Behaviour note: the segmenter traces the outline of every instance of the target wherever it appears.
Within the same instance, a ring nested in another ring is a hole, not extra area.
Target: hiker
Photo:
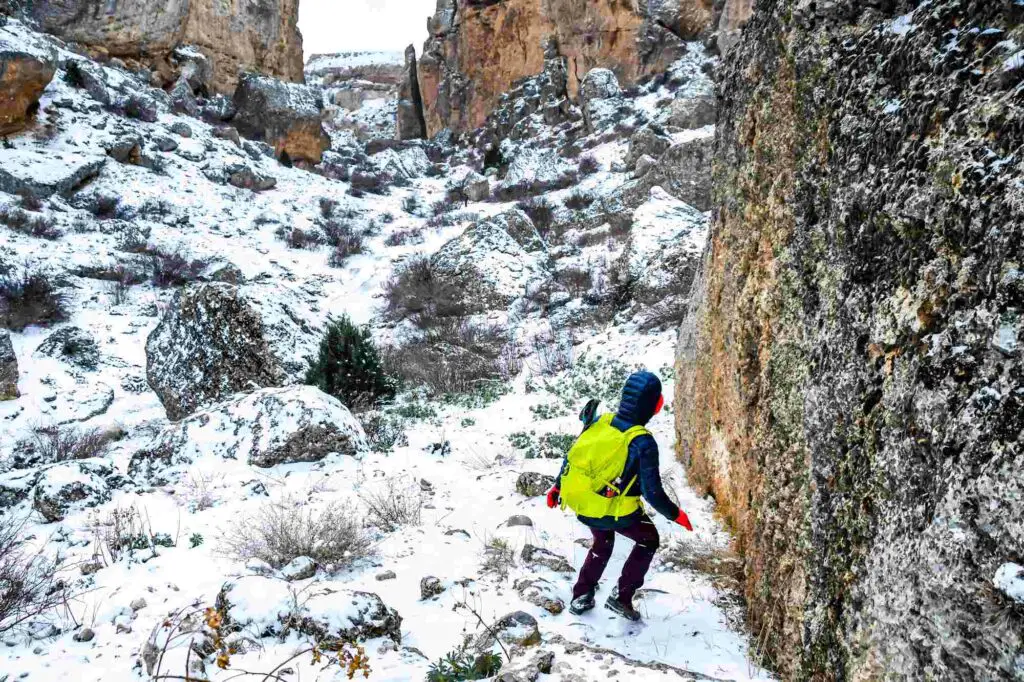
[[[657,529],[640,502],[640,495],[660,513],[692,532],[688,516],[665,494],[660,477],[658,446],[645,425],[664,405],[660,380],[652,372],[640,371],[631,375],[625,383],[617,413],[596,416],[598,401],[591,400],[580,415],[585,429],[567,455],[555,484],[547,494],[547,507],[567,506],[577,513],[578,519],[592,530],[593,545],[584,562],[573,590],[570,612],[579,615],[594,608],[596,587],[612,555],[616,532],[636,543],[625,563],[622,574],[604,606],[626,618],[637,622],[641,617],[632,604],[634,594],[642,584],[660,541]]]

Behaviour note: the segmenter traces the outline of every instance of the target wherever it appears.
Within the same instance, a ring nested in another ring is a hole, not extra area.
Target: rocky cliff
[[[138,62],[153,69],[159,85],[172,83],[178,76],[174,50],[181,45],[194,45],[213,62],[213,88],[221,93],[233,90],[240,72],[251,70],[286,80],[301,81],[303,74],[302,39],[297,27],[299,0],[260,0],[252,2],[201,0],[171,0],[158,6],[150,0],[122,0],[110,3],[100,3],[89,0],[28,0],[26,10],[44,30],[81,44],[97,55],[108,55]]]
[[[1024,675],[1024,613],[997,577],[1024,558],[1024,450],[1024,364],[1021,360],[1024,238],[1024,108],[1021,104],[1024,59],[1020,50],[1024,5],[1018,0],[891,0],[886,2],[762,0],[723,69],[715,156],[715,212],[710,244],[679,345],[677,399],[680,456],[689,464],[691,480],[709,490],[738,535],[747,566],[746,593],[763,654],[787,679],[1021,679]]]
[[[642,3],[577,0],[438,0],[436,13],[429,22],[430,33],[418,68],[428,134],[433,135],[445,128],[463,132],[480,126],[501,97],[519,79],[541,73],[545,64],[545,48],[553,40],[568,63],[568,91],[574,96],[581,80],[591,68],[604,67],[613,70],[622,84],[629,86],[645,75],[661,72],[684,51],[683,41],[694,39],[708,30],[714,16],[711,0]]]

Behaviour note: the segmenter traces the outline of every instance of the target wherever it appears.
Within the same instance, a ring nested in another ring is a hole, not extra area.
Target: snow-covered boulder
[[[265,141],[273,146],[278,157],[315,164],[320,162],[323,152],[330,147],[330,140],[321,123],[323,104],[319,91],[304,85],[284,82],[250,73],[243,75],[235,92],[233,102],[237,111],[233,123],[244,136],[257,140]]]
[[[649,124],[643,126],[633,133],[630,138],[628,150],[625,162],[628,167],[635,168],[640,158],[646,155],[657,159],[671,146],[672,141],[659,126]]]
[[[458,237],[446,243],[432,258],[431,263],[437,272],[451,276],[460,281],[477,283],[476,290],[465,292],[468,297],[490,308],[506,306],[525,293],[529,285],[548,276],[540,257],[529,252],[507,229],[512,229],[523,242],[536,234],[526,216],[517,211],[516,215],[484,220],[470,226]]]
[[[564,610],[565,604],[559,595],[560,589],[549,581],[539,578],[524,578],[515,582],[514,588],[524,601],[539,607],[552,614],[557,615]]]
[[[259,305],[232,284],[210,283],[187,288],[177,294],[166,313],[146,341],[147,380],[162,402],[170,419],[176,420],[241,391],[257,387],[271,387],[286,384],[287,376],[279,358],[270,347]]]
[[[422,147],[417,145],[401,149],[388,148],[370,157],[373,164],[376,168],[390,177],[408,180],[423,176],[432,164]]]
[[[712,94],[691,97],[681,97],[673,100],[669,111],[668,124],[683,129],[693,129],[715,124],[717,115],[716,99]]]
[[[617,121],[621,95],[621,89],[616,76],[611,70],[603,68],[596,68],[590,70],[584,78],[579,89],[579,102],[587,128],[592,132],[605,127]]]
[[[38,347],[35,352],[38,355],[57,358],[83,369],[91,370],[96,368],[99,362],[100,355],[97,342],[89,332],[76,326],[68,326],[55,331],[48,336]]]
[[[16,132],[25,127],[29,114],[56,72],[56,53],[41,37],[22,31],[20,23],[11,22],[11,27],[0,26],[0,136]]]
[[[274,188],[278,182],[276,178],[253,167],[247,163],[234,162],[221,166],[210,167],[204,170],[204,175],[213,182],[232,185],[241,189],[247,189],[257,192],[265,191]]]
[[[470,201],[477,202],[486,200],[490,194],[490,182],[488,178],[475,172],[470,172],[461,180],[461,186],[465,195]]]
[[[537,645],[542,641],[537,620],[531,615],[522,611],[516,611],[506,615],[498,620],[493,624],[473,642],[472,649],[478,652],[490,651],[496,645],[498,640],[507,645],[526,647]]]
[[[39,469],[17,469],[0,474],[0,512],[15,506],[28,499],[40,477],[41,473]]]
[[[319,591],[315,588],[304,593],[302,601],[298,599],[287,581],[259,576],[246,576],[223,585],[216,598],[216,607],[223,614],[225,627],[255,638],[276,637],[286,630],[296,631],[321,644],[337,641],[358,641],[386,637],[397,643],[401,642],[401,616],[393,609],[388,607],[378,595],[372,593],[332,588]]]
[[[563,557],[546,549],[529,544],[525,544],[521,553],[521,556],[525,565],[535,567],[539,566],[558,573],[573,573],[573,568],[570,562]]]
[[[64,194],[70,192],[98,174],[104,166],[107,157],[99,154],[84,154],[67,151],[46,150],[18,147],[12,149],[0,148],[0,191],[12,194],[29,194],[38,198],[45,198],[57,193]]]
[[[294,581],[305,580],[314,576],[316,572],[316,563],[310,557],[302,556],[296,558],[280,569],[280,574],[286,581]]]
[[[17,358],[12,345],[9,331],[0,329],[0,401],[10,400],[19,397],[18,385],[19,373]]]
[[[511,200],[569,186],[576,180],[576,167],[551,150],[540,149],[531,147],[515,149],[509,140],[503,144],[503,152],[512,159],[505,176],[496,187],[496,195],[503,200]]]
[[[518,478],[516,484],[516,491],[521,494],[528,497],[534,497],[543,495],[554,485],[555,481],[554,477],[536,472],[523,472]]]
[[[283,388],[270,388],[239,395],[169,426],[148,446],[133,457],[129,466],[130,474],[149,476],[170,466],[187,465],[204,456],[243,460],[254,466],[267,467],[289,463],[319,461],[329,454],[355,455],[366,449],[366,436],[360,424],[340,401],[311,386],[292,386]]]
[[[658,157],[658,162],[641,178],[624,186],[620,191],[626,204],[636,206],[645,201],[652,187],[660,186],[670,195],[703,211],[711,209],[711,161],[713,154],[713,128],[708,128],[692,131],[681,140],[675,142]]]
[[[114,468],[109,460],[98,458],[92,458],[57,464],[44,470],[35,486],[33,498],[33,508],[43,516],[47,522],[61,521],[71,509],[94,507],[110,500],[111,496],[109,481],[114,474]]]

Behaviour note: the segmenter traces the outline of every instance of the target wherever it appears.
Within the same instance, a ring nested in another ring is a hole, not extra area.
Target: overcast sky
[[[436,4],[435,0],[301,0],[299,24],[304,40],[304,50],[306,58],[316,53],[329,53],[353,50],[403,50],[408,44],[414,44],[419,55],[427,35],[426,24],[428,16],[432,14]]]

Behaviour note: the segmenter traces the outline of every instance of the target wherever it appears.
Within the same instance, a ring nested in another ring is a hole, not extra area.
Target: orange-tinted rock
[[[330,147],[330,140],[323,127],[321,120],[323,109],[319,92],[305,85],[287,83],[253,74],[247,74],[242,77],[234,96],[234,104],[238,111],[232,122],[241,134],[252,139],[264,141],[274,147],[277,157],[314,164],[319,163],[323,152]]]
[[[35,109],[44,90],[54,76],[56,65],[55,55],[51,49],[26,38],[25,40],[17,39],[6,31],[0,31],[0,134],[4,135],[19,131],[24,128],[30,115]]]

